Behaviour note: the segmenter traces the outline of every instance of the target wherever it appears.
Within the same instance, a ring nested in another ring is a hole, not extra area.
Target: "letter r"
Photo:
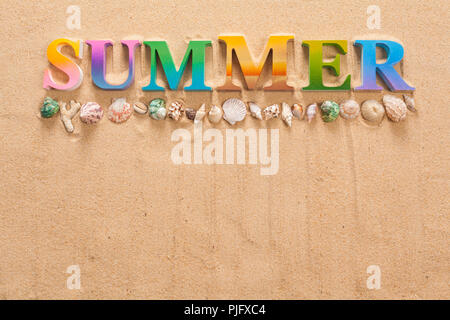
[[[393,41],[383,40],[356,40],[354,44],[356,46],[361,47],[362,52],[361,71],[362,85],[354,90],[380,90],[384,89],[376,84],[376,74],[378,74],[391,91],[412,91],[416,89],[407,84],[397,72],[394,68],[394,65],[401,61],[404,54],[404,50],[401,44]],[[376,64],[376,48],[378,47],[382,48],[386,51],[387,59],[385,63],[381,64]]]

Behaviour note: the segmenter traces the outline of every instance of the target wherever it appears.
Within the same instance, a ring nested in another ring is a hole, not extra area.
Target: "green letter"
[[[347,41],[345,40],[328,41],[314,40],[305,41],[301,44],[309,48],[309,86],[303,88],[303,90],[324,90],[322,91],[331,90],[350,90],[351,75],[348,75],[342,86],[334,87],[328,87],[323,85],[322,76],[322,69],[326,67],[331,69],[337,77],[339,76],[340,70],[340,54],[337,54],[335,59],[330,62],[323,62],[323,45],[331,45],[336,47],[341,54],[346,54],[347,50]]]

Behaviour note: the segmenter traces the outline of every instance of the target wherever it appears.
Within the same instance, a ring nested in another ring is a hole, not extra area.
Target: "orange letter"
[[[232,62],[233,52],[235,53],[240,65],[248,89],[255,89],[256,83],[265,64],[270,52],[272,52],[272,85],[264,88],[266,90],[292,90],[292,87],[287,85],[287,41],[294,39],[294,35],[274,35],[270,36],[267,44],[257,66],[248,48],[244,36],[235,36],[219,36],[219,40],[224,41],[227,49],[226,54],[226,81],[224,85],[218,88],[218,90],[239,90],[242,89],[232,83]]]

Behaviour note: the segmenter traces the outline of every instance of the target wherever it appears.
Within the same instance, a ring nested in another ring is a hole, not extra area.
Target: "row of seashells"
[[[296,103],[291,106],[286,103],[278,104],[273,104],[263,109],[253,102],[248,102],[251,116],[260,120],[278,118],[281,114],[281,119],[291,128],[293,118],[302,119],[306,117],[309,123],[314,119],[319,108],[324,122],[332,122],[340,115],[346,119],[355,119],[360,113],[365,120],[379,123],[385,115],[392,121],[397,122],[405,119],[407,109],[416,112],[414,99],[406,95],[403,96],[404,100],[391,95],[384,95],[383,100],[384,106],[376,100],[367,100],[361,106],[354,100],[345,100],[341,104],[328,100],[323,102],[320,107],[315,103],[305,107],[300,104]],[[166,109],[166,101],[160,98],[151,100],[148,106],[141,102],[136,102],[132,108],[125,98],[114,99],[108,110],[108,119],[116,123],[124,122],[130,118],[133,110],[137,113],[143,115],[148,113],[150,117],[156,120],[162,120],[168,117],[178,122],[184,113],[188,119],[198,123],[207,115],[211,123],[218,123],[222,118],[232,125],[243,120],[247,114],[247,106],[243,101],[237,98],[230,98],[223,103],[222,109],[214,104],[207,114],[205,103],[197,110],[184,107],[181,101],[173,101]],[[103,108],[95,102],[88,102],[83,105],[75,101],[70,101],[70,110],[63,101],[59,103],[48,97],[44,99],[40,115],[45,118],[50,118],[61,109],[61,119],[69,133],[74,131],[71,121],[80,110],[80,120],[88,124],[95,124],[103,118]]]

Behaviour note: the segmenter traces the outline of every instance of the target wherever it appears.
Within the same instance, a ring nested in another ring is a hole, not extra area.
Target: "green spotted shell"
[[[322,112],[322,118],[324,122],[331,122],[335,120],[339,115],[339,106],[336,102],[332,101],[324,101],[320,107],[320,108]]]
[[[46,97],[40,110],[41,116],[44,118],[49,118],[51,117],[59,111],[59,105],[56,101],[49,97]]]
[[[166,104],[164,100],[159,98],[156,98],[151,101],[149,105],[149,116],[156,120],[161,120],[165,118],[167,113],[166,107],[165,109]]]

